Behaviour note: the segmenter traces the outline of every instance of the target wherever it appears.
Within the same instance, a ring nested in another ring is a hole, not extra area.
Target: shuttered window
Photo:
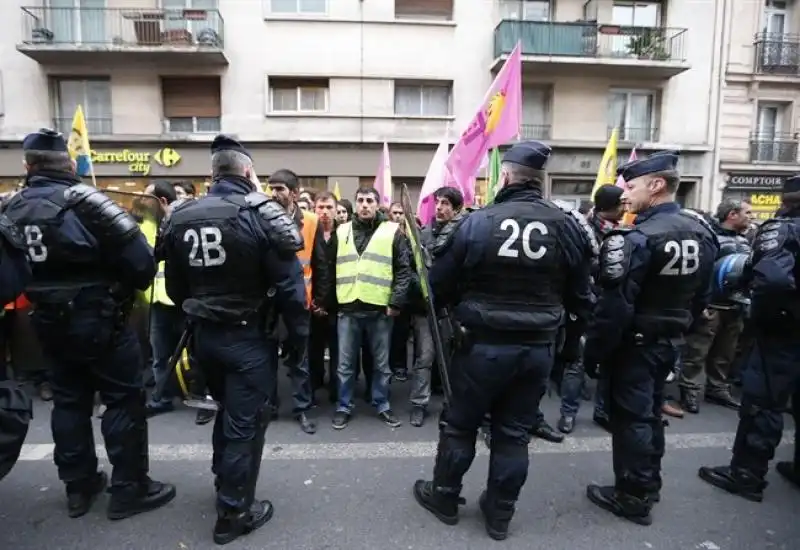
[[[395,19],[409,19],[452,20],[453,14],[453,0],[395,0]]]
[[[162,78],[162,96],[165,132],[170,133],[218,133],[221,129],[220,119],[221,115],[220,81],[218,77],[205,78],[200,76],[191,78]]]

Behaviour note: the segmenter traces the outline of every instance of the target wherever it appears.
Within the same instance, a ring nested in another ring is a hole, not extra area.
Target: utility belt
[[[558,336],[558,330],[550,330],[504,331],[482,328],[469,328],[456,324],[454,332],[455,336],[454,340],[459,350],[467,351],[476,344],[499,346],[527,346],[555,344]]]

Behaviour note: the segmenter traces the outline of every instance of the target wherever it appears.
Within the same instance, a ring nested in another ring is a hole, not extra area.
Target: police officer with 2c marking
[[[44,129],[27,136],[23,142],[27,186],[4,205],[5,213],[23,233],[34,276],[25,291],[33,306],[32,324],[52,367],[53,400],[52,431],[55,445],[54,458],[61,479],[66,485],[69,517],[84,516],[108,482],[105,474],[99,471],[91,423],[95,391],[107,408],[100,425],[112,470],[108,519],[121,519],[159,507],[175,498],[175,487],[148,478],[148,439],[142,371],[142,352],[134,331],[127,321],[136,290],[146,290],[157,271],[152,251],[134,219],[98,189],[81,183],[62,134]]]
[[[192,329],[191,352],[204,373],[210,393],[221,406],[213,427],[213,472],[216,476],[218,518],[213,533],[215,543],[226,544],[264,525],[273,515],[273,506],[268,500],[255,500],[255,490],[261,463],[265,434],[271,414],[270,400],[276,380],[275,356],[271,351],[265,332],[275,308],[283,315],[289,334],[287,344],[291,353],[303,360],[309,323],[303,275],[296,253],[303,248],[303,240],[294,221],[279,203],[256,191],[257,183],[250,154],[240,143],[226,136],[217,136],[211,146],[213,183],[205,197],[174,206],[167,221],[159,254],[164,256],[167,291],[170,297],[187,315]]]
[[[503,157],[499,191],[493,204],[473,213],[460,224],[448,247],[434,262],[429,277],[437,305],[449,307],[464,333],[464,342],[454,356],[451,370],[453,398],[440,424],[438,451],[431,481],[418,480],[412,489],[417,502],[447,525],[457,524],[462,480],[474,460],[477,433],[485,414],[491,414],[491,453],[487,488],[479,500],[488,536],[497,540],[504,540],[529,468],[528,445],[554,360],[557,336],[566,316],[573,313],[578,321],[573,327],[583,332],[593,305],[590,284],[589,243],[574,217],[543,198],[542,189],[546,176],[544,168],[552,149],[534,141],[516,144]]]
[[[776,466],[777,472],[795,486],[800,487],[800,290],[797,283],[800,273],[800,174],[785,180],[782,192],[782,204],[777,217],[763,223],[756,234],[749,264],[743,275],[751,293],[750,314],[755,340],[748,354],[742,372],[742,402],[739,412],[739,422],[729,465],[700,468],[699,475],[701,479],[728,492],[756,502],[762,502],[769,464],[783,435],[783,417],[787,403],[791,399],[795,428],[794,460],[779,462]]]
[[[587,373],[596,378],[599,363],[609,384],[608,406],[612,436],[615,485],[605,487],[589,485],[587,495],[595,505],[643,526],[651,524],[651,507],[661,496],[661,460],[664,454],[664,428],[661,416],[666,378],[674,365],[683,336],[703,313],[710,297],[710,279],[718,246],[713,231],[699,215],[682,209],[674,200],[680,179],[677,170],[678,152],[662,152],[624,166],[618,171],[625,181],[623,200],[630,211],[638,215],[632,229],[615,229],[606,236],[601,249],[598,282],[601,289],[593,323],[588,332],[584,360]]]

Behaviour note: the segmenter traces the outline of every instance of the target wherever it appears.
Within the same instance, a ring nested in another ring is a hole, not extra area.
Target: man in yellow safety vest
[[[333,419],[333,429],[343,429],[348,425],[353,411],[353,398],[358,355],[362,346],[362,336],[367,338],[366,344],[372,352],[374,367],[371,390],[372,404],[377,410],[379,417],[390,427],[400,426],[400,422],[390,408],[388,388],[392,373],[389,364],[389,348],[393,320],[406,305],[409,287],[412,277],[409,243],[397,223],[388,221],[379,210],[380,194],[373,187],[361,187],[355,195],[356,211],[352,221],[339,226],[336,232],[336,251],[335,284],[338,312],[339,363],[337,371],[339,382],[339,401]]]

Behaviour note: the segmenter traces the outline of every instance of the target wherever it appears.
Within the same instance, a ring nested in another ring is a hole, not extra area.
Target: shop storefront
[[[781,189],[787,176],[786,174],[755,174],[730,172],[727,177],[723,194],[723,198],[730,198],[747,201],[751,204],[754,217],[757,221],[762,221],[773,217],[780,205],[781,199]]]

